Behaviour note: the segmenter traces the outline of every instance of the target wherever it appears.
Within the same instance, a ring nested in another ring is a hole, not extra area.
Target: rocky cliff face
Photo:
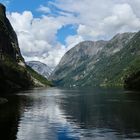
[[[67,85],[67,83],[69,87],[71,84],[67,81],[73,82],[74,85],[74,81],[77,81],[80,77],[80,76],[89,71],[91,67],[89,65],[88,67],[88,62],[90,62],[90,59],[92,64],[92,59],[94,56],[96,60],[96,57],[97,53],[98,53],[103,49],[107,42],[105,41],[99,41],[95,42],[91,41],[85,41],[80,43],[66,53],[62,58],[59,64],[53,72],[51,76],[51,80],[52,79],[60,84],[64,82],[66,86]],[[70,79],[68,78],[71,77]],[[57,82],[60,81],[62,82]]]
[[[16,90],[26,89],[27,88],[35,86],[44,86],[49,85],[49,82],[45,78],[40,75],[39,75],[34,71],[28,67],[26,65],[23,57],[22,57],[18,43],[17,35],[16,34],[14,30],[6,16],[5,11],[6,13],[6,9],[4,5],[0,4],[0,91],[1,95],[3,92],[12,92]]]
[[[17,36],[5,14],[6,10],[5,6],[1,4],[0,5],[0,87],[1,93],[7,91],[7,92],[12,91],[19,89],[27,88],[33,85],[33,82],[30,75],[29,74],[26,70],[26,68],[24,60],[20,52],[19,46],[18,43]]]
[[[122,76],[124,76],[128,66],[131,61],[131,52],[127,52],[128,48],[127,48],[130,41],[134,39],[135,33],[125,33],[121,34],[118,34],[115,36],[109,41],[99,41],[95,42],[91,41],[82,42],[70,50],[64,55],[59,64],[56,68],[51,77],[57,85],[66,87],[70,87],[95,86],[122,86],[124,81]]]
[[[21,62],[25,64],[24,61],[23,57],[21,55],[18,43],[17,36],[10,23],[6,16],[5,11],[6,13],[6,7],[5,9],[4,5],[0,4],[0,48],[1,58],[2,60],[5,59],[4,57],[8,56],[14,60],[12,61],[19,62],[17,63],[21,64]]]

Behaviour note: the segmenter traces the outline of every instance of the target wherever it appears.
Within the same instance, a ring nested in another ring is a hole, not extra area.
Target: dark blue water
[[[140,93],[127,92],[120,89],[82,89],[68,90],[53,88],[48,89],[36,89],[19,93],[14,95],[7,95],[6,97],[9,101],[9,102],[0,106],[0,139],[5,140],[64,140],[119,140],[140,139]]]

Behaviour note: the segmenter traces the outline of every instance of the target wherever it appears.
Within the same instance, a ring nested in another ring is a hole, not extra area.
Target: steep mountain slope
[[[22,89],[24,89],[35,86],[45,86],[42,83],[33,77],[31,72],[28,72],[28,71],[25,64],[24,59],[22,56],[19,48],[17,36],[5,14],[6,10],[5,6],[1,4],[0,5],[0,89],[1,93],[6,91],[8,92],[17,90]],[[37,81],[39,82],[36,82]]]
[[[53,86],[52,82],[47,80],[44,76],[41,75],[30,67],[31,66],[26,66],[27,71],[29,72],[33,80],[34,84],[34,86],[38,87],[42,86],[40,87],[45,87],[50,86],[48,87]]]
[[[90,41],[86,41],[77,45],[66,53],[61,60],[59,64],[56,68],[51,77],[54,80],[60,80],[64,78],[66,81],[66,79],[71,81],[69,78],[70,77],[74,74],[73,77],[74,79],[74,75],[75,76],[79,77],[78,76],[82,74],[80,73],[85,71],[83,70],[87,70],[91,69],[87,67],[87,62],[89,62],[98,51],[102,50],[102,49],[106,44],[106,42],[104,41],[94,42]],[[74,73],[72,72],[75,71]],[[68,79],[67,78],[68,76]],[[76,80],[76,77],[75,78]]]
[[[50,75],[52,71],[50,67],[45,64],[38,61],[29,61],[25,63],[29,66],[41,75],[45,77],[46,78],[48,78]]]
[[[128,55],[124,57],[127,57],[129,60],[128,59],[128,63],[130,59],[131,64],[130,62],[129,64],[129,68],[127,69],[127,73],[125,77],[125,88],[128,89],[136,90],[140,90],[140,32],[138,32],[131,41],[128,45],[126,49],[127,50],[125,50]],[[128,57],[129,54],[129,58]]]
[[[77,86],[79,87],[84,86],[121,86],[123,85],[125,72],[128,68],[129,64],[134,58],[131,58],[131,51],[128,51],[129,45],[128,45],[131,40],[135,39],[135,33],[125,33],[121,34],[118,34],[109,41],[85,42],[83,42],[77,45],[65,54],[58,66],[56,68],[51,77],[57,85],[62,86],[68,87]]]

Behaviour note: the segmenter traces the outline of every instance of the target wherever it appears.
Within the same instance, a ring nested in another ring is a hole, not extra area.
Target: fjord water
[[[42,140],[109,140],[136,139],[140,139],[140,93],[127,92],[120,89],[76,89],[70,90],[54,88],[49,89],[37,89],[21,92],[17,94],[13,95],[7,95],[8,103],[0,105],[0,135],[3,140]]]

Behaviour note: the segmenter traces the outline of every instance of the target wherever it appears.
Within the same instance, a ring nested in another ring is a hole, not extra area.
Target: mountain
[[[52,69],[48,66],[45,64],[38,61],[29,61],[25,63],[29,66],[34,70],[46,78],[48,78],[50,75],[52,71]]]
[[[127,69],[127,73],[124,80],[124,85],[126,89],[135,90],[140,90],[140,32],[138,32],[131,41],[128,45],[125,51],[126,51],[126,52],[129,56],[128,61],[129,63],[129,68]],[[127,57],[128,57],[128,56],[124,56]],[[130,63],[129,61],[130,59]]]
[[[126,77],[129,77],[130,73],[132,73],[132,69],[130,70],[131,65],[135,64],[134,65],[135,69],[139,69],[139,66],[136,65],[136,63],[139,63],[139,57],[140,45],[135,43],[140,42],[140,32],[136,33],[126,33],[118,34],[108,41],[85,41],[80,43],[66,53],[62,58],[59,64],[54,71],[51,76],[51,78],[54,82],[56,85],[61,86],[67,87],[71,87],[100,86],[124,86],[124,82],[127,81]]]
[[[4,92],[8,92],[8,93],[16,90],[25,89],[36,86],[47,86],[40,80],[44,77],[37,76],[40,77],[37,79],[34,75],[35,72],[27,70],[29,69],[26,65],[23,57],[22,57],[18,43],[17,35],[16,34],[14,30],[6,16],[6,9],[4,5],[0,4],[0,89],[1,93]]]

